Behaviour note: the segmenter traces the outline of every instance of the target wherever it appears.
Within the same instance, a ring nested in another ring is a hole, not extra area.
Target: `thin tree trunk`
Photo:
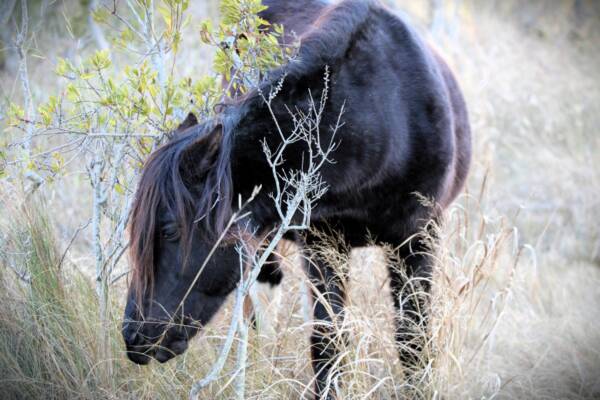
[[[26,125],[26,137],[23,143],[24,149],[27,155],[31,155],[31,145],[34,126],[32,122],[35,117],[34,112],[28,72],[26,43],[28,36],[29,17],[28,14],[27,0],[21,0],[21,25],[16,37],[15,44],[19,60],[19,77],[22,87],[24,106]]]
[[[102,365],[101,372],[105,374],[106,382],[110,380],[112,375],[109,334],[108,325],[109,325],[108,304],[109,291],[108,278],[104,266],[104,259],[101,238],[101,230],[102,208],[106,201],[105,194],[101,177],[104,169],[104,161],[98,156],[92,162],[90,170],[93,193],[92,237],[93,249],[95,258],[96,280],[96,289],[99,305],[99,318],[100,322],[99,333],[100,353],[102,361]]]

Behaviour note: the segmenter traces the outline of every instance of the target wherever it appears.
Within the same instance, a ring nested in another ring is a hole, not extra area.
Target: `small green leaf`
[[[110,54],[108,49],[96,51],[92,57],[87,62],[92,65],[97,71],[103,70],[111,66]]]
[[[92,16],[95,22],[102,24],[106,22],[108,19],[110,15],[109,11],[104,7],[100,7],[92,11]]]
[[[125,195],[125,190],[121,184],[117,182],[114,186],[115,191],[119,194],[121,195]]]
[[[7,124],[10,126],[16,126],[20,124],[24,118],[25,117],[25,113],[24,109],[15,103],[10,103],[7,115]]]
[[[80,93],[78,89],[73,83],[69,83],[66,88],[66,96],[68,100],[74,103],[78,102],[80,98]]]
[[[210,44],[211,42],[211,37],[213,30],[212,22],[210,20],[206,20],[201,23],[200,28],[200,33],[201,41],[206,44]]]
[[[59,152],[55,152],[53,153],[52,154],[52,161],[50,165],[50,168],[52,172],[57,173],[63,168],[65,161],[63,156]]]
[[[59,58],[58,61],[55,71],[57,75],[62,76],[66,76],[70,73],[73,73],[75,69],[71,63],[71,62],[63,58]]]

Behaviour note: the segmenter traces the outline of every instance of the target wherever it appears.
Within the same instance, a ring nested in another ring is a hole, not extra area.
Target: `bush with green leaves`
[[[205,20],[195,28],[197,46],[210,46],[214,51],[213,73],[206,75],[181,77],[178,71],[184,29],[193,23],[186,13],[189,7],[189,0],[130,0],[132,1],[98,3],[90,21],[98,44],[111,43],[107,48],[94,51],[82,60],[58,59],[54,73],[61,82],[61,90],[34,109],[31,94],[24,90],[25,105],[10,104],[6,117],[11,139],[0,154],[0,178],[18,187],[22,182],[33,182],[26,190],[43,192],[47,185],[58,185],[64,175],[84,166],[91,186],[92,198],[91,238],[100,319],[106,327],[109,320],[110,284],[127,273],[119,262],[127,249],[126,227],[140,170],[149,154],[168,139],[171,133],[190,111],[202,119],[213,117],[216,104],[240,94],[246,93],[258,84],[264,72],[288,62],[295,52],[296,45],[283,45],[279,39],[284,34],[282,26],[272,26],[257,15],[266,8],[259,0],[223,0],[220,6],[222,20],[217,24]],[[107,331],[98,333],[106,355],[108,350]],[[27,87],[29,77],[25,73],[20,78]]]

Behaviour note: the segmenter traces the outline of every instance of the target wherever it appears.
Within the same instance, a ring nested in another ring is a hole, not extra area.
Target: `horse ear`
[[[183,151],[180,167],[180,171],[185,180],[191,183],[195,183],[203,179],[210,170],[216,163],[220,150],[222,138],[222,127],[218,124],[212,131],[193,140]]]
[[[190,112],[187,116],[185,120],[181,123],[177,129],[177,131],[185,130],[186,129],[190,127],[194,126],[198,124],[198,120],[194,114]]]
[[[169,140],[176,138],[179,134],[180,133],[193,126],[198,125],[198,121],[196,117],[193,113],[190,112],[185,119],[175,130],[167,134]]]

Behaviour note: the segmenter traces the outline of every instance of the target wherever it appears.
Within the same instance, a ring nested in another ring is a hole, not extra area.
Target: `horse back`
[[[263,3],[268,8],[260,13],[260,17],[266,20],[271,24],[278,24],[284,26],[286,35],[291,36],[299,37],[307,31],[315,20],[322,14],[324,9],[330,5],[329,1],[321,0],[306,0],[302,1],[290,0],[264,0]]]
[[[466,107],[456,80],[444,60],[432,50],[405,20],[373,1],[346,0],[333,4],[317,0],[297,1],[271,1],[264,2],[269,6],[263,17],[273,23],[282,23],[287,31],[295,31],[301,42],[297,59],[285,68],[287,86],[279,96],[282,120],[286,118],[285,104],[305,105],[308,88],[316,94],[323,83],[324,66],[329,66],[331,86],[328,101],[328,114],[322,118],[322,134],[327,136],[339,115],[339,111],[344,105],[343,126],[337,134],[338,147],[333,155],[335,163],[324,167],[321,173],[330,188],[312,214],[315,219],[340,218],[355,221],[373,232],[387,230],[412,234],[417,226],[411,222],[427,218],[415,192],[434,200],[444,208],[456,197],[464,183],[470,161],[470,133]],[[290,155],[288,162],[292,168],[301,163],[301,156],[296,160]],[[263,132],[254,121],[247,129]]]

